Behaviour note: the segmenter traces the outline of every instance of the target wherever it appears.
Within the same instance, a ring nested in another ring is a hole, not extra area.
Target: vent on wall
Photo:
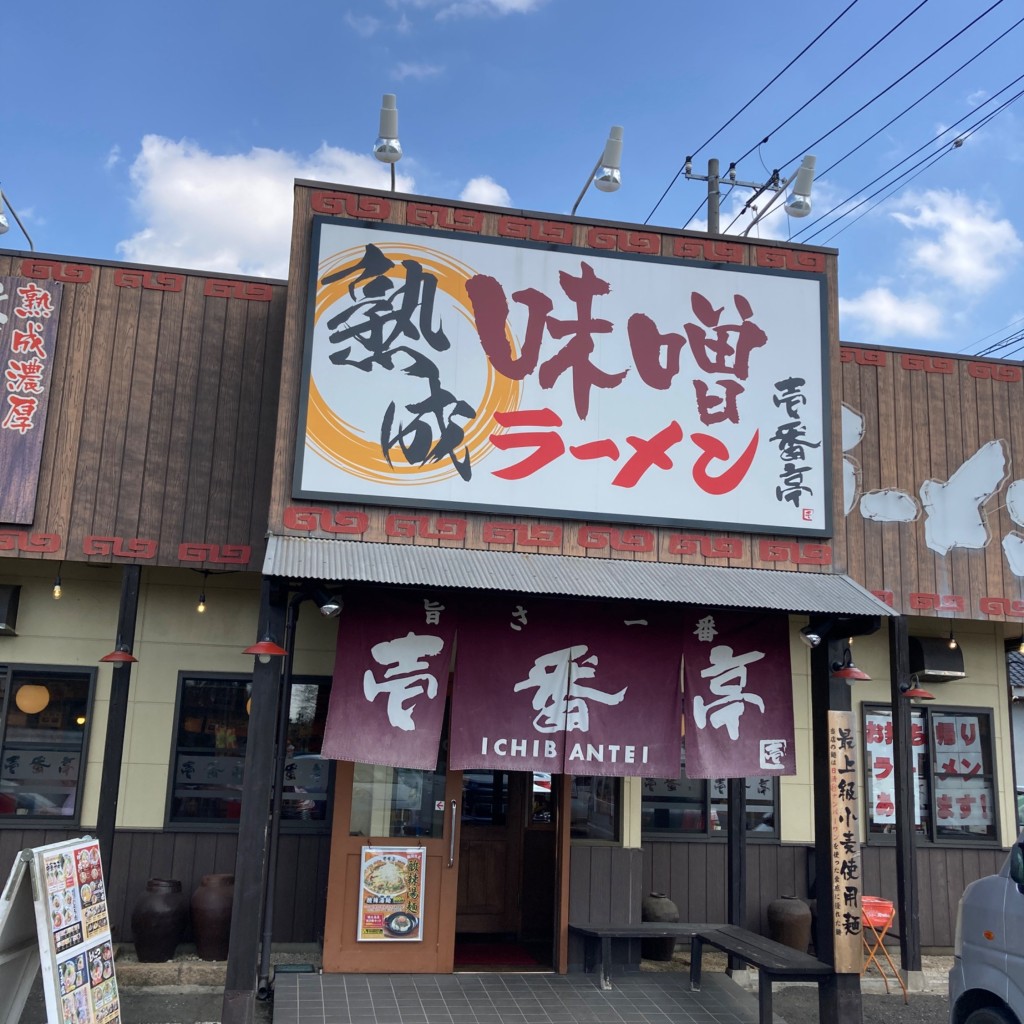
[[[17,585],[0,585],[0,636],[16,636],[16,624],[21,586]]]
[[[965,678],[963,654],[960,646],[950,649],[948,638],[942,637],[911,637],[909,639],[909,669],[911,676],[922,682],[936,683]]]

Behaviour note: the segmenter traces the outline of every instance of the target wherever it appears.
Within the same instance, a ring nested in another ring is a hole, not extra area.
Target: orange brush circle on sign
[[[392,448],[392,464],[385,459],[378,439],[370,439],[364,431],[347,422],[325,399],[323,390],[310,373],[305,444],[330,464],[352,475],[371,482],[402,486],[414,486],[442,481],[458,474],[449,461],[416,465],[406,463],[399,447]],[[438,292],[446,295],[459,315],[472,326],[472,309],[465,282],[476,273],[473,269],[443,253],[415,245],[378,243],[377,247],[394,265],[385,275],[398,283],[406,279],[401,260],[416,260],[426,272],[436,276]],[[492,449],[490,437],[495,430],[494,413],[516,410],[519,404],[520,383],[496,373],[481,350],[480,358],[486,362],[486,382],[482,396],[466,397],[477,410],[476,417],[466,425],[463,445],[473,464],[479,463]],[[351,278],[343,277],[317,289],[313,323],[318,324],[324,315],[347,296]],[[332,255],[319,262],[319,279],[363,259],[365,247],[359,246]],[[506,323],[506,335],[512,352],[520,350],[510,328]]]

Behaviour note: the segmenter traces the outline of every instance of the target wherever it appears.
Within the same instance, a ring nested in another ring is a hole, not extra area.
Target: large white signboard
[[[495,510],[595,519],[714,525],[731,529],[826,535],[830,532],[829,432],[822,275],[736,268],[481,239],[402,228],[366,227],[317,218],[314,223],[305,356],[294,491],[296,497]]]

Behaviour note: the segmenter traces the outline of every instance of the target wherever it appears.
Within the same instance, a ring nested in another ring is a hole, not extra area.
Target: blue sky
[[[623,187],[614,195],[588,191],[579,215],[703,229],[705,184],[676,177],[679,167],[846,8],[837,24],[695,156],[694,172],[706,172],[708,158],[738,162],[739,179],[761,182],[776,168],[792,174],[804,152],[814,152],[820,173],[864,141],[863,147],[815,181],[813,215],[801,221],[773,215],[760,224],[761,235],[836,246],[840,253],[840,334],[845,341],[974,353],[1024,327],[1024,98],[977,125],[1024,87],[1024,24],[1024,0],[924,0],[839,0],[823,5],[702,4],[688,0],[639,0],[630,5],[572,0],[409,0],[277,3],[180,0],[170,5],[106,0],[99,4],[17,5],[4,16],[4,138],[0,183],[41,252],[285,277],[294,177],[386,188],[388,171],[370,157],[382,92],[397,93],[404,158],[398,166],[400,189],[546,212],[568,213],[613,124],[624,126]],[[924,145],[896,174],[933,155],[940,157],[882,203],[879,196],[836,224],[818,218]],[[979,21],[847,123],[824,135],[981,15]],[[803,110],[801,106],[908,14],[906,22]],[[724,228],[749,192],[738,188],[722,203]],[[20,249],[25,243],[14,221],[0,244]],[[994,44],[944,84],[938,84],[989,44]],[[882,126],[934,89],[894,124]]]

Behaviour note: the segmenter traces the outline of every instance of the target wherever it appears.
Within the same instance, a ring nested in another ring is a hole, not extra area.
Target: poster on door
[[[361,850],[360,869],[360,881],[357,941],[422,941],[423,886],[427,851],[422,847],[405,848],[364,846]]]

